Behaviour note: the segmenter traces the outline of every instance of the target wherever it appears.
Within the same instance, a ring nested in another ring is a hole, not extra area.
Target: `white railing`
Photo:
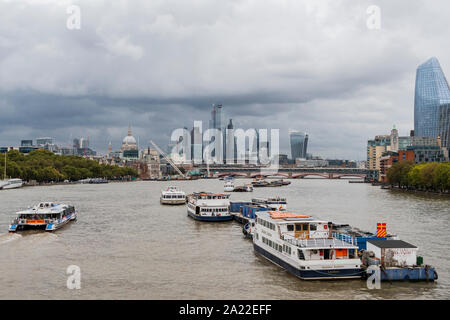
[[[353,245],[357,245],[357,238],[344,234],[336,232],[332,232],[333,239],[334,238],[341,240],[345,242],[350,243]]]
[[[325,246],[327,247],[331,245],[332,246],[340,245],[342,243],[336,243],[336,240],[341,240],[350,244],[355,245],[356,241],[356,238],[349,237],[345,239],[347,240],[336,238],[334,237],[330,239],[320,238],[319,239],[315,238],[304,239],[300,238],[296,238],[295,236],[288,234],[283,234],[282,239],[294,245],[301,247],[307,247],[312,246],[314,247]]]

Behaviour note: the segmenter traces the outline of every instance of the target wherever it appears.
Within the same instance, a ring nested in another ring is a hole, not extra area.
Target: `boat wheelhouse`
[[[188,196],[187,208],[187,212],[189,216],[196,220],[203,221],[209,221],[213,222],[224,221],[228,221],[233,219],[233,217],[230,213],[230,194],[219,193],[199,192]]]
[[[184,204],[186,203],[186,196],[185,192],[174,186],[170,186],[165,190],[161,190],[160,203],[163,204],[175,205]]]
[[[260,211],[257,215],[255,225],[253,229],[253,243],[255,252],[259,254],[298,277],[302,279],[334,279],[361,278],[363,272],[360,260],[357,255],[358,247],[354,244],[332,237],[331,222],[319,220],[309,216],[281,211]]]
[[[23,211],[17,212],[17,218],[15,218],[9,227],[9,232],[13,232],[31,229],[42,229],[46,231],[55,231],[71,221],[76,220],[77,214],[73,206],[64,204],[58,204],[51,202],[43,202],[33,207]]]
[[[280,211],[285,210],[287,210],[287,202],[286,198],[278,197],[272,197],[270,198],[253,198],[252,200],[252,204],[256,205],[265,206],[274,210]]]

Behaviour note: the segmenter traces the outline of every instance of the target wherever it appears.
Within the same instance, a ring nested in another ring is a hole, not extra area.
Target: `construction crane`
[[[150,142],[155,148],[164,158],[177,172],[178,174],[184,178],[187,178],[187,176],[181,172],[181,171],[175,164],[167,155],[164,151],[157,146],[151,139]]]

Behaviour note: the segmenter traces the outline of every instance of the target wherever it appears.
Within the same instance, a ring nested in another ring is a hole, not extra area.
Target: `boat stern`
[[[56,225],[52,223],[50,223],[46,225],[45,230],[46,231],[51,232],[55,230],[56,230]]]

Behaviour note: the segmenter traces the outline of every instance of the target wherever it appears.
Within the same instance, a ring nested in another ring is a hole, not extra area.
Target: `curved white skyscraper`
[[[415,95],[414,116],[414,135],[417,136],[437,137],[443,135],[443,130],[447,129],[443,124],[442,113],[446,114],[443,109],[447,109],[450,102],[450,89],[448,83],[437,59],[433,57],[418,67],[416,75]]]

